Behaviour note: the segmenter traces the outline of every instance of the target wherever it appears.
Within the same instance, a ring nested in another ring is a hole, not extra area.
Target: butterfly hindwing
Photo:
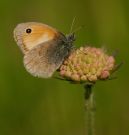
[[[24,59],[24,63],[26,70],[32,74],[34,76],[42,77],[43,78],[47,78],[52,76],[53,74],[59,67],[62,63],[65,57],[68,55],[69,51],[66,46],[62,41],[48,41],[50,42],[46,42],[39,45],[34,48],[27,53],[25,54]]]

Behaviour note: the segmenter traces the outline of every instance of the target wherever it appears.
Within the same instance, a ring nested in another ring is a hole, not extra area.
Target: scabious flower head
[[[112,71],[114,70],[115,66],[115,60],[113,56],[109,56],[104,49],[100,48],[90,47],[80,47],[79,49],[73,50],[71,54],[69,56],[63,63],[59,69],[60,75],[64,78],[68,79],[69,80],[80,82],[87,82],[85,81],[91,82],[95,82],[98,80],[104,80],[110,77]]]

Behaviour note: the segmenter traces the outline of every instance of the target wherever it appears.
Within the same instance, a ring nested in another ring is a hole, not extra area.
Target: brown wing
[[[53,74],[59,67],[62,63],[64,59],[68,54],[69,52],[68,47],[66,47],[66,43],[65,45],[61,40],[57,41],[52,41],[54,40],[50,41],[45,43],[43,43],[37,46],[33,49],[29,51],[29,52],[25,54],[24,59],[24,63],[26,70],[34,76],[42,77],[43,78],[47,78],[52,76]]]

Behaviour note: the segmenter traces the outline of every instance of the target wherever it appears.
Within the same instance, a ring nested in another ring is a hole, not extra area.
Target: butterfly
[[[48,78],[52,76],[54,72],[58,69],[63,62],[69,55],[73,48],[73,43],[75,40],[74,32],[68,35],[65,35],[56,29],[52,27],[42,23],[32,22],[27,22],[25,23],[18,24],[14,30],[14,38],[17,44],[20,48],[24,55],[23,62],[26,69],[31,75],[43,78]]]

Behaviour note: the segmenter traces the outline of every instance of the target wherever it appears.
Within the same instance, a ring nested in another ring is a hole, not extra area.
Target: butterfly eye
[[[27,30],[26,28],[26,33],[30,34],[32,31],[32,29],[28,28]]]

